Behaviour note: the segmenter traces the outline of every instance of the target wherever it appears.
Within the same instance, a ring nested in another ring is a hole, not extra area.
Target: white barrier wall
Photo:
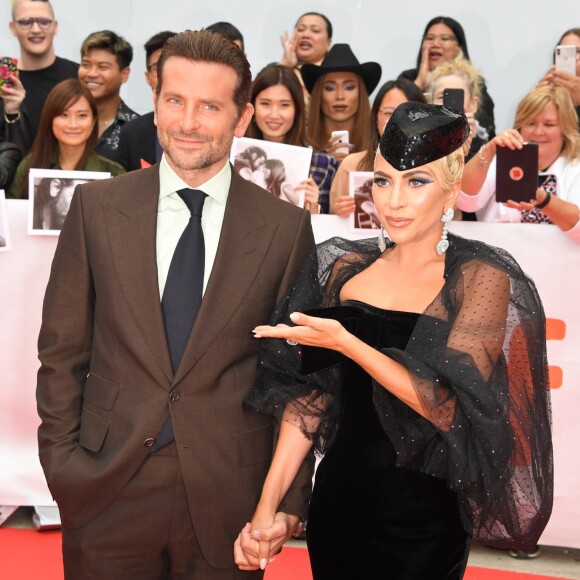
[[[580,468],[578,464],[577,442],[580,438],[580,358],[577,353],[580,339],[580,246],[572,242],[554,226],[537,226],[521,224],[491,224],[453,222],[451,229],[458,234],[504,247],[514,255],[527,273],[536,281],[548,318],[548,352],[554,388],[552,392],[556,474],[554,508],[551,520],[541,540],[543,544],[580,548]],[[7,208],[12,240],[12,251],[0,253],[0,505],[51,505],[52,501],[41,470],[37,455],[36,430],[38,423],[35,402],[36,371],[38,366],[36,355],[36,342],[40,321],[42,300],[57,237],[28,236],[26,230],[28,205],[26,201],[7,200]],[[314,216],[313,222],[317,242],[336,235],[351,237],[347,221],[335,216]]]

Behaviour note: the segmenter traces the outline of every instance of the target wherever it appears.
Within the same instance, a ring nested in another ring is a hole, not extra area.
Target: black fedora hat
[[[385,160],[397,170],[402,171],[427,164],[448,155],[463,145],[469,135],[469,124],[465,115],[456,112],[442,106],[412,102],[406,102],[397,107],[386,125],[379,142],[380,153]]]
[[[382,70],[380,65],[375,62],[369,62],[360,64],[349,45],[342,43],[333,45],[320,65],[304,64],[301,69],[302,78],[309,93],[311,93],[318,79],[326,73],[335,72],[352,72],[357,74],[362,78],[368,92],[369,96],[379,83]]]

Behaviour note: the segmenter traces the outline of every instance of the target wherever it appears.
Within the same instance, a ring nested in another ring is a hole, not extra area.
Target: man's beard
[[[216,142],[213,137],[199,133],[185,133],[178,131],[163,131],[158,129],[158,138],[161,146],[165,153],[177,168],[188,171],[203,169],[209,167],[218,162],[228,157],[233,137],[233,133],[226,133]],[[188,151],[187,148],[181,148],[175,144],[174,138],[187,138],[207,143],[210,145],[202,151]]]

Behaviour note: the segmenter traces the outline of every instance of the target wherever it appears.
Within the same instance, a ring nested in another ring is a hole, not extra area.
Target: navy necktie
[[[177,370],[201,305],[203,288],[205,253],[204,239],[201,224],[202,211],[206,194],[200,190],[183,189],[177,192],[189,209],[191,214],[189,221],[178,242],[171,261],[162,299],[162,307],[166,334],[174,374]],[[171,417],[168,418],[156,442],[150,449],[152,453],[174,440]],[[176,395],[173,391],[170,395],[174,401]]]

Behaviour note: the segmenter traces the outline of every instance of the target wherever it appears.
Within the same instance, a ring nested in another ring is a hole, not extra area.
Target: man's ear
[[[239,117],[238,121],[235,128],[234,135],[237,137],[243,137],[250,122],[254,113],[254,108],[251,103],[247,103],[245,108]]]

